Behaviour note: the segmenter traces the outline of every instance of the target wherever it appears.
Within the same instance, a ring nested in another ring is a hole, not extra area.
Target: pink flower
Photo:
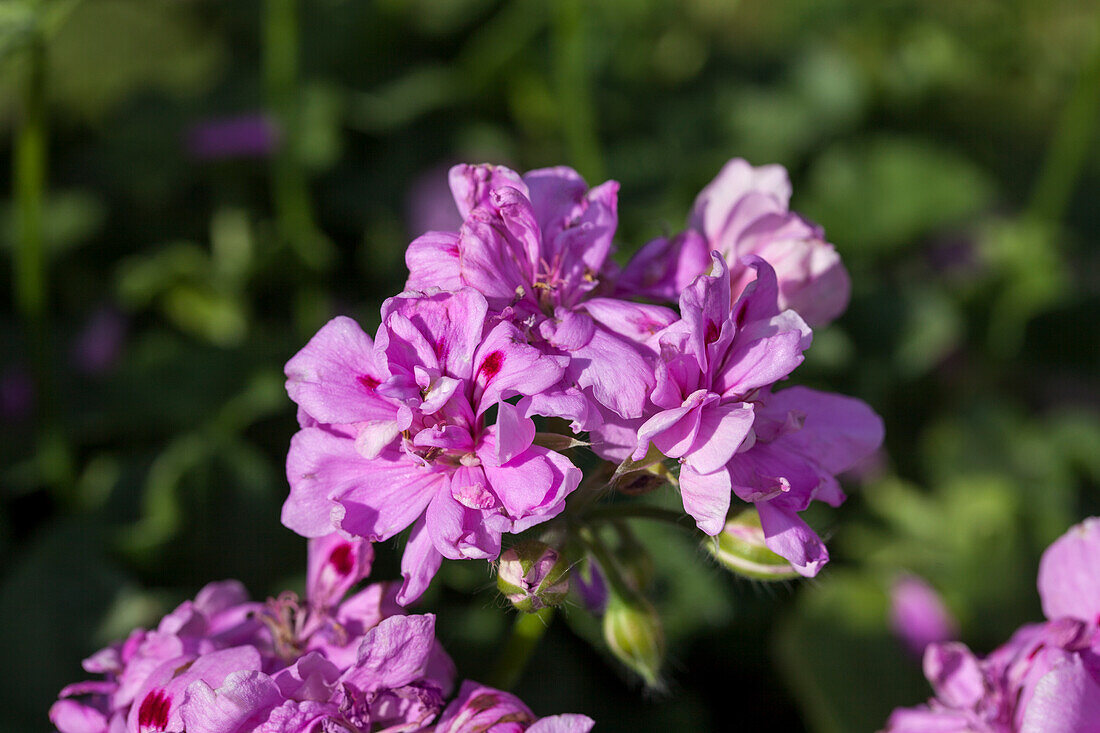
[[[896,636],[901,639],[911,653],[920,657],[930,643],[952,641],[959,635],[956,621],[944,605],[942,600],[935,590],[923,579],[912,575],[905,575],[896,580],[891,589],[890,624]]]
[[[676,315],[664,308],[599,296],[601,283],[614,274],[608,258],[617,224],[617,183],[611,180],[591,190],[574,170],[562,167],[531,171],[522,176],[504,167],[458,165],[450,170],[451,190],[464,221],[458,232],[429,232],[411,243],[406,253],[410,289],[472,287],[485,296],[491,313],[516,324],[527,341],[547,354],[567,356],[563,377],[556,389],[535,399],[536,406],[552,401],[555,411],[572,419],[576,430],[598,425],[601,408],[628,419],[640,416],[654,378],[645,358],[650,353],[640,343],[672,321]]]
[[[498,733],[586,733],[594,727],[594,721],[583,715],[572,714],[558,715],[540,719],[518,698],[511,694],[467,680],[462,685],[458,695],[447,707],[434,729],[434,733],[465,733],[469,731],[492,731]]]
[[[327,684],[356,675],[363,676],[364,647],[384,643],[370,632],[390,616],[402,614],[388,583],[375,583],[342,601],[345,594],[368,574],[373,553],[369,543],[333,535],[310,542],[306,602],[287,592],[263,604],[249,601],[242,585],[234,580],[211,584],[163,618],[155,630],[135,629],[125,641],[102,650],[83,662],[86,671],[102,675],[102,679],[73,684],[63,689],[49,716],[61,733],[149,733],[153,731],[199,730],[247,731],[267,713],[273,698],[261,696],[263,679],[283,681],[281,688],[315,696]],[[438,713],[454,679],[451,662],[432,636],[425,682],[437,701],[431,715]],[[192,697],[223,688],[238,689],[242,695],[217,704],[187,703]],[[327,691],[326,705],[336,692]]]
[[[930,643],[924,654],[924,671],[937,695],[924,706],[895,710],[885,728],[890,733],[914,733],[926,731],[976,731],[980,733],[1100,733],[1100,578],[1094,569],[1099,558],[1100,519],[1092,518],[1072,528],[1045,551],[1039,572],[1039,590],[1048,622],[1021,627],[1009,641],[980,660],[963,643]]]
[[[757,255],[773,266],[779,284],[779,308],[796,310],[808,324],[823,325],[838,316],[846,308],[850,292],[850,280],[833,246],[824,241],[822,229],[789,210],[791,187],[785,169],[775,164],[755,168],[742,159],[732,159],[697,197],[685,232],[670,239],[662,237],[647,244],[632,259],[617,282],[620,294],[671,301],[709,266],[708,254],[716,249],[728,263],[735,299],[754,278],[752,270],[741,262],[746,255]]]
[[[863,402],[797,387],[773,394],[770,388],[797,368],[811,340],[811,330],[793,310],[779,310],[776,279],[772,268],[758,257],[746,258],[746,265],[758,274],[730,309],[730,279],[724,259],[713,253],[713,275],[701,275],[680,296],[681,319],[658,334],[661,352],[655,388],[649,398],[658,410],[637,429],[637,440],[631,458],[640,461],[652,447],[680,462],[680,485],[685,509],[705,533],[716,536],[724,526],[733,495],[756,505],[768,548],[785,558],[803,575],[814,576],[829,557],[822,542],[797,514],[817,498],[836,506],[845,499],[834,476],[877,448],[882,439],[882,422]],[[605,455],[616,455],[615,444],[628,440],[633,426],[621,423],[596,431],[605,444],[597,448]]]
[[[514,325],[506,321],[487,322],[487,300],[470,287],[455,292],[406,293],[385,301],[378,336],[373,342],[351,319],[333,319],[286,366],[288,393],[300,405],[302,429],[292,440],[286,472],[292,489],[283,509],[283,524],[304,536],[321,536],[336,530],[375,541],[384,540],[413,525],[401,566],[405,582],[398,597],[403,605],[420,597],[444,558],[497,558],[503,533],[521,531],[561,513],[566,496],[579,484],[580,472],[564,456],[534,444],[533,399],[561,381],[565,360],[529,346]],[[496,406],[497,424],[486,425],[485,413]],[[517,406],[503,400],[515,395],[525,395]]]

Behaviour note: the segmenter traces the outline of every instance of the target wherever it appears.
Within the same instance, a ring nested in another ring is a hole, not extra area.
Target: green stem
[[[624,599],[635,599],[639,594],[625,579],[619,563],[600,537],[597,531],[588,527],[582,527],[577,534],[591,555],[596,559],[613,594]]]
[[[587,53],[585,32],[586,4],[578,0],[560,0],[554,4],[555,10],[553,20],[554,62],[558,108],[561,112],[562,134],[574,164],[590,182],[604,181],[604,168],[597,135],[592,97],[590,59]]]
[[[301,134],[301,119],[298,94],[299,74],[299,17],[298,0],[266,0],[263,28],[263,70],[267,104],[281,126],[283,140],[272,159],[272,195],[277,227],[281,238],[292,247],[305,263],[315,269],[323,269],[332,262],[334,255],[331,243],[325,238],[316,225],[309,196],[306,176],[297,158]]]
[[[45,83],[45,48],[41,39],[34,39],[28,49],[28,71],[22,94],[22,116],[15,130],[13,176],[17,214],[17,238],[14,291],[16,308],[26,322],[31,341],[31,352],[36,374],[40,379],[45,372],[40,370],[45,365],[46,268],[42,228],[44,191],[46,183],[47,143],[44,91]]]
[[[622,503],[602,506],[591,509],[585,512],[583,516],[584,520],[599,521],[609,521],[636,518],[664,522],[685,528],[691,519],[681,511],[672,510],[645,504],[633,503]]]
[[[1064,214],[1081,170],[1087,159],[1088,150],[1095,134],[1097,114],[1100,109],[1100,29],[1098,29],[1094,50],[1081,72],[1074,90],[1063,111],[1055,132],[1025,215],[1032,220],[1049,223],[1059,221]]]
[[[553,607],[546,607],[534,613],[521,613],[516,620],[509,638],[490,677],[490,685],[502,690],[510,690],[518,683],[534,651],[553,619],[554,611]]]

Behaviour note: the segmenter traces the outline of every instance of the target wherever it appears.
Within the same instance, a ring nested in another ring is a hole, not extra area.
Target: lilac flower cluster
[[[1038,587],[1046,622],[1023,626],[1003,645],[984,658],[978,658],[963,644],[956,642],[931,643],[924,653],[924,671],[936,694],[925,706],[896,710],[888,721],[886,733],[964,733],[1096,733],[1100,732],[1100,533],[1100,518],[1091,518],[1069,530],[1045,551],[1040,565]]]
[[[496,559],[504,536],[558,517],[582,478],[580,470],[535,428],[534,416],[562,418],[622,471],[673,458],[685,509],[707,535],[721,532],[734,496],[757,507],[767,545],[803,575],[814,576],[829,557],[824,544],[799,515],[815,498],[835,506],[845,499],[834,476],[879,447],[882,421],[860,401],[804,388],[775,389],[800,364],[813,335],[807,322],[823,323],[841,312],[848,299],[848,276],[820,229],[788,210],[790,187],[783,169],[733,160],[699,196],[684,234],[648,245],[621,271],[610,258],[617,222],[617,183],[610,181],[590,189],[576,171],[560,167],[519,174],[504,167],[459,165],[450,171],[450,185],[462,222],[458,231],[427,232],[409,245],[405,258],[410,271],[405,291],[383,303],[380,328],[372,339],[347,317],[331,320],[286,366],[288,392],[299,407],[300,431],[292,441],[286,469],[291,491],[283,510],[283,524],[309,538],[337,531],[378,542],[411,527],[402,563],[401,604],[413,603],[425,590],[444,558]]]
[[[263,603],[249,602],[242,586],[233,580],[211,584],[163,618],[155,630],[136,629],[125,641],[98,652],[83,662],[86,670],[103,678],[67,686],[51,709],[49,718],[62,733],[312,733],[322,730],[332,733],[471,730],[464,722],[476,719],[488,731],[496,720],[507,724],[494,730],[583,733],[592,727],[592,720],[580,715],[556,716],[539,721],[523,703],[511,695],[467,681],[450,705],[444,705],[454,686],[454,666],[434,636],[434,615],[403,615],[389,584],[377,582],[346,598],[346,593],[369,573],[373,553],[370,543],[332,535],[310,542],[306,599],[287,593]]]

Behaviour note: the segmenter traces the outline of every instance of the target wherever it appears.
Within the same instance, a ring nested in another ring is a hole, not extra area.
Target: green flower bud
[[[569,563],[558,551],[542,542],[530,540],[521,542],[505,551],[498,560],[497,588],[519,610],[526,613],[533,613],[549,606],[557,606],[563,602],[569,590]]]
[[[800,575],[787,560],[771,551],[765,544],[765,538],[756,509],[748,509],[728,519],[723,530],[717,537],[704,539],[703,546],[723,567],[736,574],[757,580],[774,581],[796,578]]]
[[[660,687],[659,673],[665,655],[665,640],[659,616],[651,604],[638,594],[628,600],[614,593],[610,597],[603,619],[603,634],[608,647],[616,657],[643,678],[648,687]]]

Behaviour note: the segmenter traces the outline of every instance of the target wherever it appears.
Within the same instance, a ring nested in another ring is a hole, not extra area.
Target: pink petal
[[[1068,616],[1093,624],[1100,624],[1100,518],[1092,517],[1071,528],[1047,548],[1041,559],[1038,577],[1038,587],[1044,613],[1050,619]]]
[[[420,236],[408,245],[405,255],[405,261],[410,274],[404,290],[425,290],[434,287],[450,291],[458,290],[462,285],[460,270],[459,236],[456,232],[438,232],[432,231]]]
[[[596,321],[616,333],[637,342],[646,342],[677,319],[675,311],[661,306],[635,303],[613,298],[592,298],[584,301],[583,308]]]
[[[568,371],[570,379],[583,389],[590,388],[596,400],[624,418],[641,417],[648,392],[652,389],[654,382],[653,371],[636,347],[598,326],[590,342],[585,346],[571,353]]]
[[[547,356],[534,347],[527,345],[518,330],[511,323],[502,322],[493,327],[480,344],[474,357],[473,379],[475,384],[473,399],[479,415],[493,405],[515,394],[537,395],[549,389],[560,381],[565,368],[563,357]]]
[[[684,456],[685,463],[701,474],[711,473],[725,466],[743,444],[752,427],[754,419],[754,411],[752,405],[741,402],[719,403],[714,401],[701,409],[699,427],[690,449]]]
[[[404,579],[397,597],[398,603],[404,606],[416,601],[428,587],[441,565],[443,557],[434,547],[431,536],[427,530],[425,518],[421,518],[414,525],[405,548],[401,563],[401,572]]]
[[[829,557],[828,551],[816,533],[795,512],[772,501],[759,501],[755,503],[765,536],[765,542],[769,549],[788,560],[798,573],[806,577],[814,577],[828,561]]]
[[[465,380],[470,377],[474,353],[482,337],[487,309],[485,298],[473,289],[464,288],[455,292],[406,293],[387,299],[382,308],[382,318],[392,331],[399,315],[404,318],[422,335],[432,355],[426,359],[418,340],[417,352],[419,366],[432,368],[437,366],[445,375]],[[404,363],[411,367],[416,363],[406,355]]]
[[[450,169],[448,178],[452,194],[461,217],[465,219],[473,209],[488,204],[490,192],[498,188],[507,186],[519,189],[525,194],[527,190],[522,178],[519,174],[504,166],[459,164]]]
[[[385,619],[367,632],[361,645],[357,664],[346,672],[341,679],[342,684],[350,684],[362,692],[401,687],[423,676],[433,650],[435,618],[432,614],[406,616],[395,616]]]
[[[333,435],[322,429],[312,428],[299,431],[292,440],[287,469],[292,492],[283,508],[283,524],[302,535],[316,537],[328,534],[338,527],[349,533],[375,541],[387,539],[406,527],[421,513],[440,483],[439,474],[417,467],[401,452],[392,448],[373,459],[364,459],[355,452],[352,441]]]
[[[882,419],[865,403],[858,399],[801,387],[791,387],[771,394],[763,401],[762,414],[781,421],[794,411],[804,417],[801,429],[783,437],[782,441],[803,455],[810,457],[827,471],[834,474],[848,469],[877,449],[883,441],[884,429]]]
[[[375,353],[373,342],[352,319],[340,316],[329,321],[286,365],[287,391],[291,398],[317,420],[323,423],[349,423],[368,420],[392,420],[398,407],[392,401],[375,394],[375,388],[389,377],[388,370]]]
[[[729,472],[723,467],[709,474],[700,474],[685,463],[680,472],[680,486],[684,509],[694,518],[699,529],[711,536],[719,534],[723,529],[730,506],[732,493]]]

